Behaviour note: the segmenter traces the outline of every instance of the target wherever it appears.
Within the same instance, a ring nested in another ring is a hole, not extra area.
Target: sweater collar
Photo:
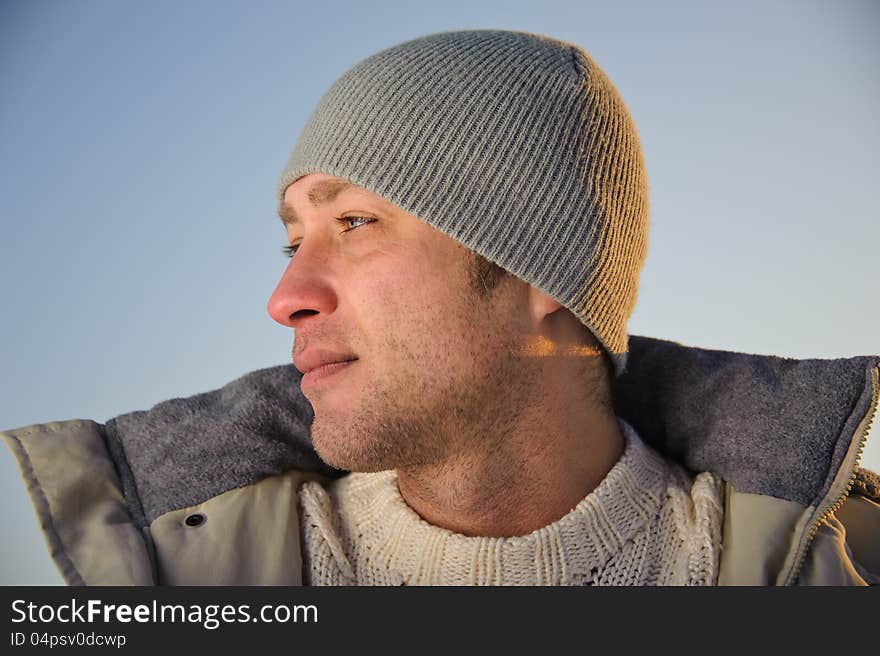
[[[347,540],[347,547],[369,555],[370,566],[402,581],[483,585],[568,583],[590,582],[620,550],[655,519],[665,498],[672,465],[642,442],[630,424],[619,419],[625,443],[622,455],[600,484],[563,517],[526,535],[505,538],[468,536],[429,524],[407,505],[399,491],[395,472],[352,473],[335,481],[327,488],[345,535],[357,535],[356,543]],[[351,561],[339,564],[344,571],[352,572]],[[328,527],[330,522],[317,522]]]

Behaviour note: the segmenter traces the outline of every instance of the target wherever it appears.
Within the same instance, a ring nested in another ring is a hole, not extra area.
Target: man
[[[330,487],[308,482],[302,494],[308,580],[319,584],[462,583],[709,583],[717,568],[722,502],[721,483],[708,474],[694,486],[684,473],[658,460],[630,433],[628,445],[610,404],[609,375],[600,346],[574,314],[544,292],[492,265],[438,230],[365,189],[324,174],[308,174],[286,188],[284,209],[293,259],[269,304],[274,319],[295,329],[294,364],[303,374],[301,389],[315,410],[310,436],[318,455],[336,468],[358,472]],[[671,540],[682,547],[655,553],[648,551]],[[592,492],[602,482],[607,504]]]
[[[56,561],[70,583],[713,585],[718,584],[865,584],[880,581],[877,477],[857,466],[880,398],[877,357],[798,361],[698,349],[626,335],[648,242],[647,182],[638,137],[623,101],[598,65],[581,48],[543,36],[492,29],[435,34],[394,46],[360,62],[334,83],[310,118],[281,177],[278,196],[292,259],[268,304],[271,317],[294,330],[293,365],[254,372],[214,392],[171,401],[106,422],[59,422],[7,431],[4,436],[18,458]]]

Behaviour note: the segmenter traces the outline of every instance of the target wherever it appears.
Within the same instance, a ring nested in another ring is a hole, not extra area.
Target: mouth
[[[304,374],[301,380],[300,386],[302,390],[312,387],[319,383],[323,384],[331,378],[336,377],[341,373],[347,370],[356,360],[356,359],[327,363],[310,370]]]

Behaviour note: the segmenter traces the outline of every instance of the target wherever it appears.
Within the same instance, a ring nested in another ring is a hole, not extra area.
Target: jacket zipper
[[[823,521],[841,507],[849,495],[856,478],[865,446],[878,408],[878,401],[880,401],[880,380],[878,380],[878,366],[872,368],[871,376],[872,398],[866,417],[866,421],[862,422],[862,429],[858,439],[856,456],[845,491],[813,521],[809,528],[808,537],[802,543],[794,564],[784,585],[791,585],[796,581],[810,546]]]

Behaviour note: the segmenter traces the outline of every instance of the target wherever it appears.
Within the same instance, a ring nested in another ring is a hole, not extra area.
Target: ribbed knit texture
[[[624,103],[611,81],[585,51],[574,45],[542,35],[498,30],[474,30],[433,34],[388,48],[358,63],[335,82],[319,102],[297,142],[279,183],[279,201],[290,184],[307,173],[320,172],[346,179],[377,194],[423,220],[561,302],[589,328],[610,355],[619,376],[625,369],[628,344],[626,324],[636,304],[639,276],[646,256],[648,240],[648,190],[643,158],[635,126]]]
[[[469,537],[431,525],[409,508],[398,491],[395,471],[349,474],[325,487],[314,481],[300,486],[301,522],[308,585],[715,585],[720,557],[723,504],[721,479],[708,472],[694,476],[643,443],[630,425],[619,419],[626,443],[623,455],[598,486],[562,518],[527,535],[508,538]]]

